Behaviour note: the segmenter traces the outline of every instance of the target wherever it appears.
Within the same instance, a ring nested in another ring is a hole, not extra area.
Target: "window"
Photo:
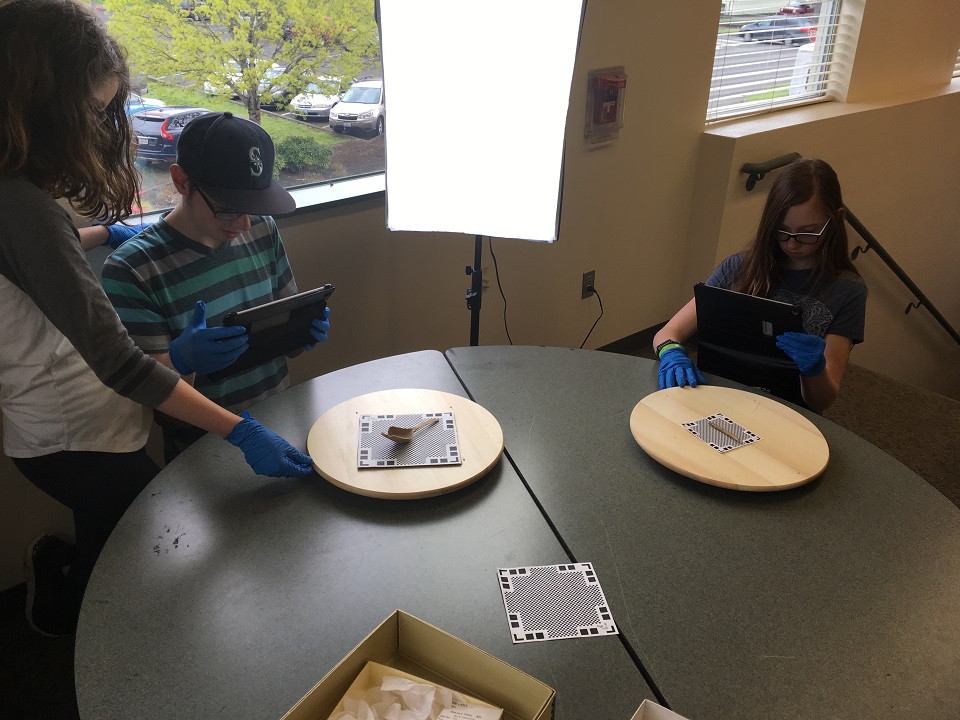
[[[721,3],[714,67],[707,113],[707,122],[760,113],[786,107],[832,99],[836,96],[835,50],[838,46],[839,0],[824,0],[808,3],[791,0],[780,2],[768,0],[727,0]]]
[[[382,102],[376,122],[331,122],[352,86],[383,78],[373,2],[290,3],[285,0],[261,0],[253,13],[248,0],[219,0],[216,4],[197,0],[116,0],[96,10],[126,50],[135,88],[127,107],[138,146],[137,166],[142,178],[141,202],[145,213],[173,207],[179,199],[170,179],[169,166],[175,158],[180,125],[199,111],[228,111],[259,122],[274,140],[280,182],[289,189],[332,184],[377,175],[382,179],[385,163],[384,136],[387,115]]]

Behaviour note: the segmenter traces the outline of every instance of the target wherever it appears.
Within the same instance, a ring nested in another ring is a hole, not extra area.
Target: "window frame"
[[[752,9],[750,13],[725,13],[738,8],[737,0],[732,0],[723,4],[719,18],[716,52],[705,120],[706,125],[822,102],[840,100],[845,73],[838,59],[838,50],[846,47],[854,40],[843,29],[841,14],[842,0],[823,0],[818,15],[772,15],[785,4],[774,1],[761,3],[744,0],[741,6]],[[750,22],[769,22],[774,26],[777,19],[805,19],[811,19],[817,28],[815,42],[801,44],[791,65],[792,70],[789,78],[782,77],[785,67],[774,50],[779,46],[773,42],[782,42],[782,48],[789,47],[785,41],[756,41],[765,45],[761,48],[743,41],[732,43],[725,40],[725,36],[740,35],[738,30]],[[743,90],[749,82],[758,80],[761,73],[769,71],[770,57],[775,58],[777,76],[762,89]],[[749,92],[758,98],[731,102]],[[808,53],[812,56],[809,63],[797,64]],[[763,17],[752,19],[752,14],[770,12]],[[725,24],[730,32],[721,32]]]

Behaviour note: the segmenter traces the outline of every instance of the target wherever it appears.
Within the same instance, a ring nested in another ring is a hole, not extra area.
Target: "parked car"
[[[822,60],[817,58],[815,44],[811,43],[799,47],[796,55],[788,94],[792,97],[804,95],[813,96],[821,92],[825,85],[826,65]]]
[[[816,35],[816,26],[812,19],[802,17],[782,16],[774,16],[741,26],[738,33],[742,39],[748,42],[753,40],[767,42],[782,41],[785,45],[800,44],[814,42]]]
[[[189,121],[210,111],[204,108],[177,106],[167,106],[143,111],[131,116],[131,127],[137,139],[137,157],[149,160],[163,160],[172,161],[176,159],[177,144],[182,130]]]
[[[328,120],[331,110],[341,99],[339,94],[326,94],[332,86],[339,90],[337,81],[329,78],[317,78],[324,86],[324,90],[316,83],[310,83],[304,92],[296,96],[291,103],[290,108],[293,113],[304,119]]]
[[[211,77],[204,81],[203,88],[203,92],[209,95],[228,95],[232,100],[238,97],[234,91],[224,83],[220,81],[219,77]],[[228,60],[228,66],[229,71],[226,75],[234,82],[239,81],[241,74],[237,68],[237,63],[233,60]]]
[[[336,33],[337,29],[336,25],[330,25],[330,16],[325,17],[326,24],[307,29],[306,32],[310,33],[315,39],[324,42],[330,42]],[[282,36],[284,40],[289,40],[301,34],[301,30],[292,19],[287,19],[282,26]],[[354,28],[348,24],[346,28],[348,31]]]
[[[813,13],[817,10],[814,5],[810,3],[804,3],[794,0],[787,5],[781,8],[778,12],[779,15],[804,15]]]
[[[128,116],[144,110],[162,107],[166,105],[164,101],[158,99],[145,97],[131,91],[125,103],[125,111]]]
[[[381,135],[385,132],[385,110],[383,84],[382,80],[369,80],[354,83],[335,107],[330,110],[329,117],[330,126],[337,132],[342,133],[348,128],[356,128]]]
[[[209,13],[205,7],[206,3],[205,0],[182,0],[179,4],[181,14],[189,20],[200,21],[210,21]]]
[[[283,77],[285,69],[274,63],[271,68],[267,69],[258,85],[260,96],[260,107],[267,110],[275,110],[287,107],[291,102],[293,95],[287,88],[288,77]]]
[[[259,89],[261,108],[268,110],[277,110],[280,106],[287,107],[293,94],[286,89],[286,79],[275,85],[275,81],[283,75],[285,69],[275,63],[266,70],[258,85]],[[234,87],[230,87],[227,83],[221,84],[215,79],[209,79],[204,82],[203,90],[206,94],[215,96],[224,95],[236,100],[240,97],[235,91],[241,80],[241,74],[240,70],[235,70],[227,74]],[[236,68],[236,63],[231,61],[232,67]]]

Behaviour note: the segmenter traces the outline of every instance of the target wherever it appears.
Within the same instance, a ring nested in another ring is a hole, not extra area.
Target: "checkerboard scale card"
[[[683,423],[683,427],[700,440],[719,452],[724,453],[756,442],[762,439],[760,436],[728,418],[721,413],[715,413],[707,417],[691,422]]]
[[[361,415],[359,419],[359,431],[357,469],[457,465],[462,463],[455,416],[452,411],[422,413]],[[407,443],[398,443],[382,435],[391,426],[410,428],[432,418],[440,418],[438,422],[415,432],[411,441]]]
[[[513,644],[551,640],[590,637],[617,634],[618,630],[591,562],[498,569],[498,577]]]

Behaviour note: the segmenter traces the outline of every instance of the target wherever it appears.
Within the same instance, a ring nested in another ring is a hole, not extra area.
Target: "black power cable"
[[[510,345],[513,345],[507,324],[507,303],[500,279],[497,260],[492,247],[492,238],[488,236],[488,243],[491,256],[493,260],[496,278],[500,294],[503,300],[504,305],[503,312],[503,318],[505,331]]]
[[[593,331],[597,324],[603,316],[603,309],[602,300],[600,296],[595,287],[587,287],[587,290],[593,293],[598,299],[599,304],[600,308],[600,314],[591,327],[583,341],[580,346],[580,349],[582,349],[590,335]]]
[[[499,273],[498,261],[494,252],[492,242],[492,238],[488,235],[488,246],[494,266],[495,274],[499,291],[504,304],[503,313],[504,328],[510,345],[514,345],[509,331],[507,319],[507,301],[502,286]],[[602,299],[596,288],[591,286],[587,289],[597,297],[600,309],[600,314],[594,322],[580,346],[580,350],[583,348],[587,340],[604,314]]]

